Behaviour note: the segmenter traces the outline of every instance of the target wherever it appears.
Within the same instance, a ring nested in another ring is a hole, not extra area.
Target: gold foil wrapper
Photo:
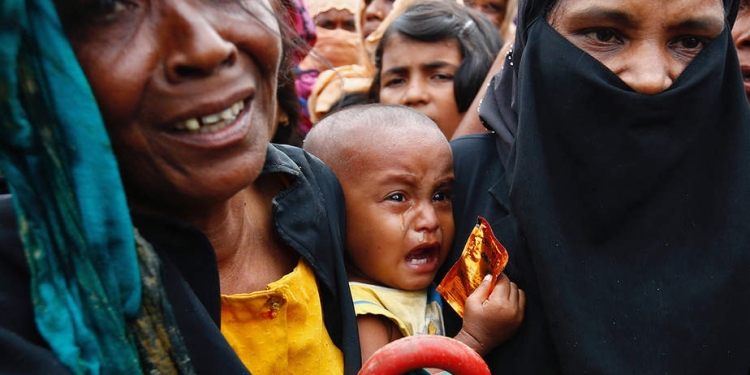
[[[452,267],[436,289],[458,314],[463,318],[465,302],[467,298],[480,284],[487,274],[491,274],[493,288],[497,278],[505,267],[508,261],[508,254],[506,250],[494,235],[491,228],[485,219],[479,215],[476,227],[472,231],[459,259]]]

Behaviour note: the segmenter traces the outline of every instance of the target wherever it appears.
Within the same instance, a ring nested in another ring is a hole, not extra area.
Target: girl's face
[[[744,0],[741,4],[732,32],[733,37],[741,66],[744,81],[745,89],[750,101],[750,7],[747,0]]]
[[[383,49],[379,96],[381,103],[398,104],[411,107],[423,113],[436,122],[446,138],[450,139],[464,115],[459,112],[454,95],[454,79],[455,73],[461,62],[462,58],[458,44],[455,40],[449,40],[430,43],[412,40],[397,34],[390,37]]]
[[[93,9],[89,6],[67,8],[61,5],[61,15],[71,14],[78,19],[63,19],[73,48],[94,93],[116,152],[131,206],[156,210],[193,207],[223,201],[254,181],[261,171],[274,123],[277,77],[282,49],[278,24],[268,0],[224,1],[196,0],[128,0]]]
[[[341,9],[331,9],[317,15],[315,18],[315,23],[316,27],[331,30],[340,29],[352,32],[356,32],[356,24],[354,16],[350,11]]]
[[[699,52],[724,30],[724,8],[721,0],[559,0],[548,16],[548,21],[559,33],[578,47],[604,64],[635,91],[644,94],[657,94],[667,89]]]

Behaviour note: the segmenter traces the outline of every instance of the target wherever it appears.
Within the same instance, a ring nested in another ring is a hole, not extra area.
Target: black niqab
[[[515,251],[527,253],[539,290],[544,312],[541,320],[523,323],[546,325],[561,369],[549,369],[567,373],[746,374],[750,368],[750,200],[746,198],[750,190],[750,112],[742,83],[741,73],[728,27],[695,58],[670,88],[657,95],[644,95],[633,91],[609,69],[562,37],[541,17],[550,1],[522,1],[519,16],[519,31],[513,53],[481,107],[483,121],[499,134],[499,146],[508,156],[511,211],[516,218],[521,238]],[[730,26],[736,14],[738,1],[726,0]],[[502,373],[501,363],[492,370]]]

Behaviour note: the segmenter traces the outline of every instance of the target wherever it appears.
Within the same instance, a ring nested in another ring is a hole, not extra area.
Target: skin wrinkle
[[[662,4],[653,2],[639,2],[634,4],[625,0],[611,0],[600,2],[589,0],[559,0],[547,16],[549,24],[569,41],[601,62],[634,90],[643,94],[657,94],[669,88],[703,47],[721,33],[724,23],[722,2],[718,0],[699,2],[692,0],[674,0],[662,9]]]

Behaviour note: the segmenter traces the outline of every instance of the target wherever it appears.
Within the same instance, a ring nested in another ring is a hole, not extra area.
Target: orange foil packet
[[[492,284],[493,288],[497,279],[509,260],[507,251],[494,235],[491,228],[485,219],[479,215],[476,227],[472,231],[459,259],[448,272],[436,289],[458,314],[463,318],[465,302],[467,298],[480,284],[487,274],[492,275]]]

